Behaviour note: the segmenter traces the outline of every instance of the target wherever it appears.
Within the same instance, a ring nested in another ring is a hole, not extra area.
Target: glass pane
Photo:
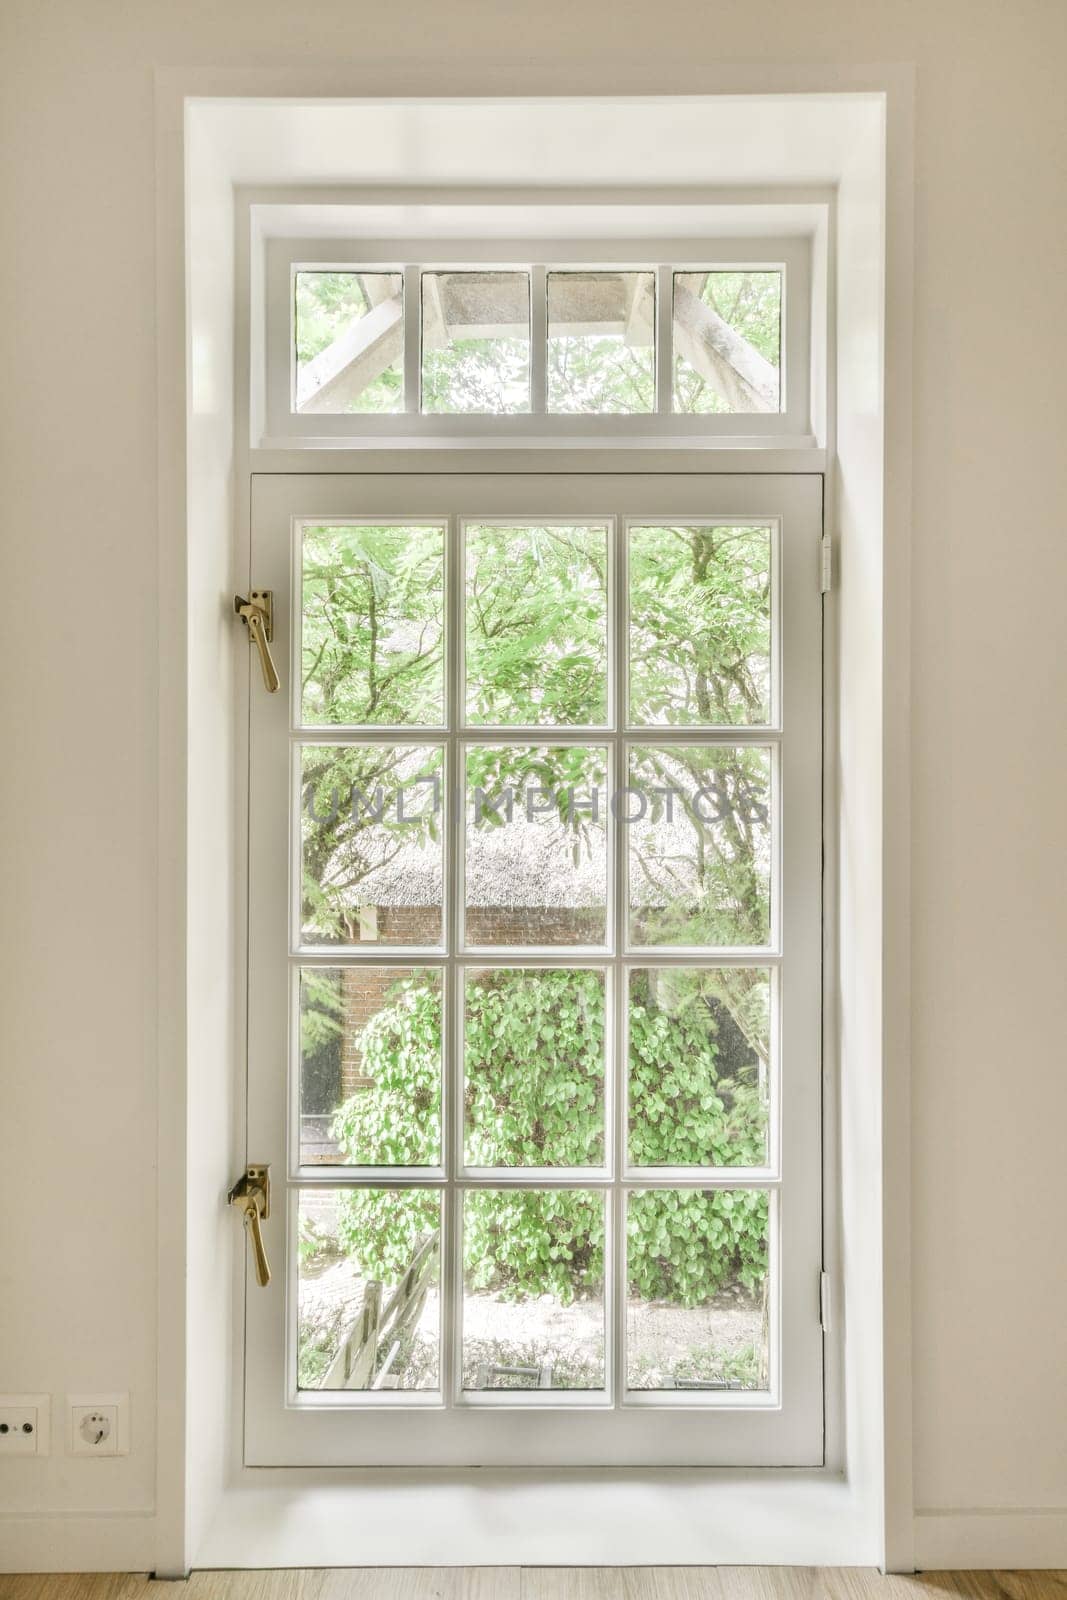
[[[548,343],[546,381],[547,411],[556,413],[615,414],[651,413],[655,408],[655,277],[653,272],[568,272],[550,272],[547,276]]]
[[[332,1189],[302,1189],[299,1202],[298,1387],[303,1390],[435,1390],[439,1388],[440,1306],[440,1196],[438,1190]]]
[[[422,412],[429,413],[507,414],[530,411],[530,288],[528,272],[427,272],[422,274]]]
[[[674,351],[673,410],[684,413],[772,413],[780,411],[781,273],[777,270],[679,272],[674,275],[673,331]]]
[[[767,527],[665,526],[631,528],[629,535],[629,716],[631,723],[682,725],[754,725],[771,720],[771,530]]]
[[[658,1190],[630,1193],[627,1214],[627,1388],[650,1390],[767,1390],[769,1386],[768,1247],[769,1193],[755,1190]]]
[[[545,1389],[602,1390],[605,1382],[604,1240],[604,1195],[586,1191],[515,1190],[470,1190],[464,1195],[463,1220],[464,1299],[463,1304],[462,1381],[465,1390]]]
[[[301,747],[302,938],[310,944],[376,944],[382,946],[435,946],[442,942],[442,748],[320,744]]]
[[[606,937],[606,841],[605,818],[607,755],[605,748],[485,745],[466,751],[465,899],[468,946],[513,946],[602,945]]]
[[[440,975],[435,969],[348,967],[303,967],[300,977],[301,1116],[299,1125],[302,1164],[387,1165],[434,1165],[440,1161],[441,1046],[442,1031]]]
[[[577,969],[508,969],[468,971],[465,983],[464,1029],[465,1051],[465,1162],[471,1166],[569,1166],[602,1165],[604,1158],[605,977],[603,972]]]
[[[477,526],[466,528],[466,705],[469,722],[522,725],[603,724],[607,718],[607,531],[606,526]]]
[[[765,969],[731,968],[652,968],[631,970],[629,980],[629,1161],[637,1166],[761,1166],[766,1164],[770,1059],[770,973]]]
[[[656,748],[647,746],[630,751],[629,792],[616,808],[628,839],[631,942],[637,945],[707,946],[762,945],[769,939],[771,842],[770,803],[771,751],[762,747],[697,746]]]
[[[300,413],[396,413],[404,410],[403,375],[404,322],[402,273],[335,271],[298,271],[295,276],[296,411]]]
[[[306,725],[331,724],[441,725],[444,719],[443,661],[444,533],[443,526],[349,525],[304,527],[302,540],[302,720]]]

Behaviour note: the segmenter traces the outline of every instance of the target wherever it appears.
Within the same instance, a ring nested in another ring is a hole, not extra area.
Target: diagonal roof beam
[[[384,371],[403,358],[403,296],[398,294],[381,301],[308,363],[299,374],[297,388],[297,410],[302,414],[341,411]]]
[[[674,292],[674,347],[733,411],[771,413],[779,410],[779,378],[777,370],[699,296],[703,274],[677,274]],[[384,299],[303,368],[298,380],[297,409],[302,413],[343,411],[379,375],[403,357],[403,299],[399,293]],[[423,278],[425,347],[442,348],[453,339],[525,334],[528,327],[527,286],[519,274],[461,273],[428,274]],[[622,334],[629,345],[653,342],[654,297],[645,284],[633,284],[638,293],[628,295],[622,275],[576,273],[561,275],[552,286],[552,325],[557,332],[575,335]]]
[[[694,285],[702,284],[704,274],[679,274],[675,276],[674,299],[674,347],[734,411],[767,413],[779,411],[779,377],[776,368],[754,348],[694,292]]]

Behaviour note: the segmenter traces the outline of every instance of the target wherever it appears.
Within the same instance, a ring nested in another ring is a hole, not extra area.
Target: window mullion
[[[673,266],[661,264],[656,270],[656,410],[658,414],[669,415],[672,409],[673,347]]]
[[[441,1280],[441,1383],[445,1406],[453,1405],[459,1389],[460,1317],[462,1302],[462,1193],[456,1181],[462,1163],[463,1067],[463,983],[457,952],[461,949],[463,833],[464,829],[462,747],[457,733],[462,719],[463,675],[463,608],[464,578],[461,522],[454,514],[449,517],[447,538],[445,655],[446,667],[446,853],[444,870],[446,965],[446,1000],[443,1048],[445,1188],[444,1192]]]
[[[546,410],[547,327],[547,274],[544,265],[536,265],[531,268],[530,279],[531,393],[531,412],[535,415],[543,415]]]
[[[404,331],[404,413],[418,415],[421,407],[421,269],[418,265],[408,265],[403,268]]]
[[[625,1384],[626,1256],[625,1194],[619,1178],[626,1165],[627,1106],[626,1019],[628,972],[619,960],[627,941],[628,906],[626,825],[618,816],[611,820],[612,800],[626,783],[626,746],[620,734],[626,719],[627,603],[628,575],[625,516],[621,513],[613,519],[610,568],[609,611],[612,632],[609,662],[609,698],[615,730],[608,801],[609,823],[613,830],[610,895],[613,915],[611,981],[612,1022],[609,1043],[608,1068],[609,1103],[611,1119],[610,1161],[613,1178],[609,1238],[612,1247],[607,1259],[605,1293],[610,1319],[609,1325],[611,1400],[615,1407],[621,1406]]]

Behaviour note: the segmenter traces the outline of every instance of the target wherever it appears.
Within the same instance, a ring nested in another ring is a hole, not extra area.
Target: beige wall
[[[155,1231],[156,515],[153,65],[319,64],[352,54],[409,59],[412,93],[699,92],[703,66],[722,61],[915,62],[917,70],[914,607],[913,611],[915,1494],[920,1508],[1065,1508],[1067,1108],[1063,802],[1067,457],[1067,102],[1062,92],[1067,10],[1059,0],[908,0],[865,6],[820,0],[801,6],[673,0],[671,7],[550,0],[524,8],[423,0],[390,7],[152,0],[5,0],[0,15],[0,114],[3,145],[0,429],[3,542],[0,692],[6,707],[0,1155],[0,1389],[132,1391],[135,1447],[129,1459],[78,1471],[59,1454],[28,1472],[0,1464],[0,1510],[148,1510],[154,1502]]]

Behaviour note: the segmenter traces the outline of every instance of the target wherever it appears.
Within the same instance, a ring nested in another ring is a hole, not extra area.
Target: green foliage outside
[[[306,528],[302,548],[303,655],[302,717],[307,723],[415,725],[441,723],[444,709],[443,624],[444,533],[441,526],[343,525]]]
[[[699,297],[780,373],[781,313],[782,278],[778,271],[736,270],[707,273]],[[680,355],[675,356],[673,405],[676,412],[704,414],[728,413],[733,409],[710,383]]]
[[[677,788],[675,835],[663,834],[664,796],[655,796],[646,826],[629,829],[635,925],[648,947],[689,941],[762,943],[767,929],[766,767],[755,747],[655,746],[655,725],[758,724],[769,718],[770,542],[767,528],[677,526],[634,531],[630,567],[631,716],[650,727],[629,780],[646,788]],[[602,536],[579,529],[533,529],[519,542],[500,527],[476,529],[477,560],[468,609],[468,691],[474,715],[547,728],[542,745],[477,747],[468,761],[469,787],[538,786],[556,799],[544,823],[577,863],[600,842],[602,826],[566,798],[607,784],[595,747],[551,745],[550,725],[578,725],[602,714],[606,578]],[[439,529],[322,527],[305,529],[303,691],[311,719],[323,723],[433,724],[441,715],[441,537]],[[590,972],[513,970],[478,977],[467,993],[466,1145],[471,1163],[589,1165],[602,1160],[603,981]],[[691,974],[693,992],[664,1008],[637,988],[631,995],[631,1155],[649,1165],[759,1164],[765,1159],[766,1109],[760,1085],[767,1049],[765,982],[756,968]],[[383,745],[307,746],[304,753],[303,870],[305,928],[317,941],[350,943],[358,906],[376,903],[375,873],[421,846],[439,863],[440,813],[427,803],[412,822],[398,823],[393,802],[402,783],[437,770],[428,742],[414,753]],[[440,999],[418,974],[402,980],[357,1042],[374,1089],[355,1094],[337,1113],[335,1134],[351,1162],[439,1159]],[[756,1191],[659,1191],[634,1198],[628,1221],[632,1287],[643,1296],[696,1307],[730,1283],[758,1292],[766,1262],[767,1196]],[[544,1199],[520,1190],[470,1200],[464,1239],[470,1286],[516,1298],[549,1293],[565,1301],[595,1292],[602,1272],[603,1216],[600,1197],[579,1188]],[[438,1217],[434,1194],[347,1190],[340,1212],[340,1241],[366,1273],[395,1282]],[[305,1056],[335,1048],[341,1012],[323,974],[317,1002],[304,1008]],[[499,811],[466,816],[470,838],[505,825]],[[701,812],[687,796],[701,788],[712,794]]]
[[[663,725],[750,724],[770,720],[769,689],[771,552],[769,530],[759,527],[676,527],[659,525],[631,528],[629,547],[630,617],[629,696],[632,721]]]
[[[423,349],[421,404],[424,414],[477,414],[492,415],[524,413],[529,410],[530,341],[511,337],[455,339],[440,349]]]
[[[630,579],[632,720],[664,725],[759,724],[769,717],[770,540],[767,528],[661,527],[632,532]],[[441,718],[441,536],[439,528],[323,527],[305,529],[303,697],[311,721],[413,725]],[[601,535],[577,529],[532,528],[522,541],[485,525],[473,531],[480,559],[468,603],[468,692],[472,715],[514,723],[572,725],[589,721],[602,712],[606,576]],[[727,936],[737,943],[761,943],[767,924],[766,757],[758,748],[656,748],[651,733],[629,780],[651,791],[677,788],[683,799],[671,803],[688,821],[688,845],[662,834],[663,794],[653,797],[648,827],[630,830],[634,880],[650,944]],[[309,937],[345,943],[354,906],[375,899],[372,874],[418,846],[438,861],[439,812],[424,804],[416,821],[398,822],[395,803],[398,786],[439,770],[439,755],[389,746],[304,747],[304,918]],[[602,825],[568,799],[604,782],[595,748],[483,746],[471,753],[467,775],[470,789],[536,786],[557,797],[555,829],[576,862],[602,840]],[[715,792],[698,816],[684,797],[710,787]],[[488,810],[471,824],[479,831],[502,826],[502,815]],[[671,854],[666,866],[658,851],[667,842]]]
[[[547,411],[559,414],[643,414],[655,409],[655,356],[653,344],[627,344],[623,334],[552,333],[552,284],[568,275],[550,274],[550,332],[546,352]],[[511,414],[530,411],[530,340],[501,336],[458,338],[438,347],[430,341],[424,347],[421,378],[421,410],[428,414]],[[340,337],[372,308],[364,283],[388,278],[391,293],[400,294],[401,276],[343,271],[298,271],[295,286],[295,334],[298,371]],[[780,369],[782,279],[778,270],[721,270],[684,276],[701,282],[700,298],[775,369]],[[710,414],[730,411],[730,405],[714,386],[679,355],[675,360],[673,409],[683,413]],[[403,363],[399,360],[368,382],[346,408],[361,413],[388,413],[403,410]]]
[[[466,666],[468,718],[473,722],[502,723],[528,718],[541,724],[602,723],[606,718],[607,529],[603,526],[500,527],[482,524],[467,529]]]
[[[655,375],[653,346],[628,346],[621,335],[559,335],[548,339],[546,381],[546,408],[549,413],[600,415],[623,414],[651,414],[655,408]]]
[[[466,1158],[471,1165],[595,1165],[603,1159],[603,1046],[605,1019],[603,978],[589,971],[507,969],[478,975],[467,987],[465,1014],[466,1087],[464,1107]],[[689,991],[664,1012],[648,993],[648,973],[636,974],[630,1004],[631,1158],[645,1165],[756,1165],[765,1159],[766,1111],[751,1050],[727,1080],[721,1070],[719,1039],[732,1025],[713,989],[725,975],[691,973]],[[767,1195],[754,1191],[667,1191],[634,1195],[628,1221],[630,1281],[641,1296],[695,1307],[734,1281],[755,1292],[766,1268]],[[603,1268],[603,1200],[591,1191],[509,1191],[469,1197],[464,1232],[465,1272],[471,1290],[493,1290],[513,1299],[550,1293],[564,1302],[599,1289]],[[388,1004],[362,1033],[360,1047],[375,1089],[358,1092],[338,1111],[334,1130],[347,1159],[366,1164],[399,1138],[411,1160],[436,1159],[434,1112],[440,1079],[440,1015],[416,976],[398,982]],[[340,1210],[339,1239],[369,1274],[394,1282],[410,1260],[420,1237],[437,1226],[437,1198],[434,1193],[347,1190]],[[423,1130],[417,1148],[410,1143],[412,1127]]]
[[[391,292],[400,293],[402,280],[398,274],[361,275],[350,271],[297,272],[295,284],[295,335],[298,372],[371,310],[371,303],[361,281],[362,276],[389,279]],[[403,410],[403,359],[395,362],[366,384],[346,409],[360,413],[395,413]]]

